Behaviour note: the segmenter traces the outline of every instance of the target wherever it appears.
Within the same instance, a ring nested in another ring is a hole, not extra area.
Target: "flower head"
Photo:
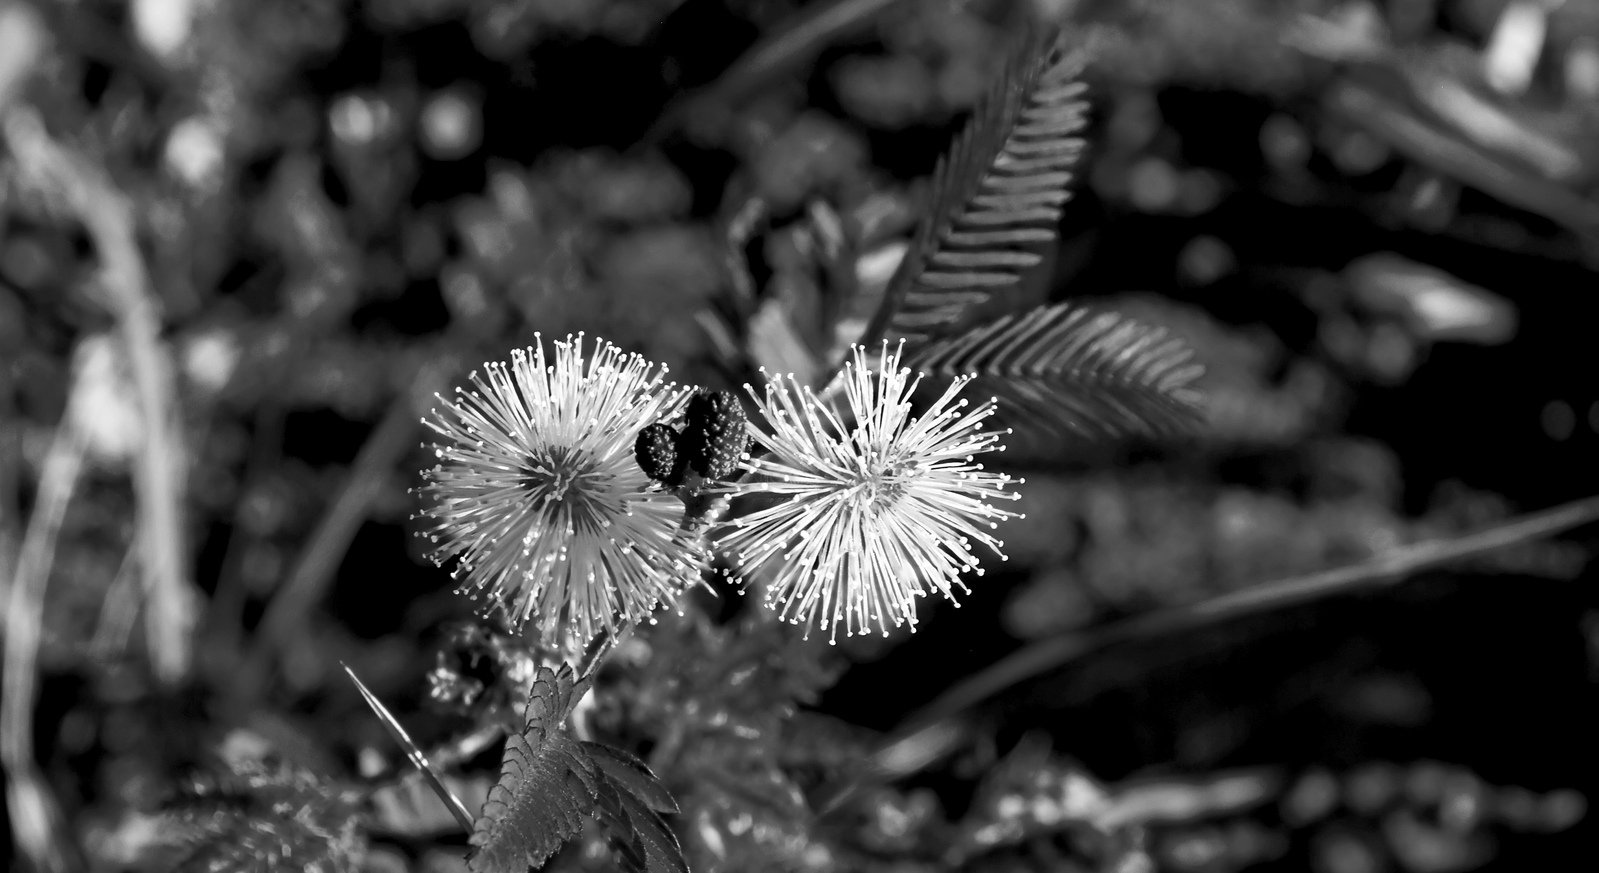
[[[849,636],[877,625],[886,636],[890,625],[915,624],[915,599],[934,589],[953,601],[964,570],[980,572],[972,543],[981,543],[1003,559],[1002,543],[990,533],[1000,521],[1018,515],[988,502],[1018,497],[1004,490],[1016,480],[984,469],[973,457],[998,448],[999,433],[980,429],[995,410],[991,400],[967,411],[968,401],[958,396],[970,377],[957,378],[919,418],[912,415],[911,399],[922,377],[900,367],[900,352],[885,345],[873,368],[863,348],[856,346],[842,376],[848,412],[822,400],[791,377],[770,379],[762,396],[747,386],[771,432],[751,427],[754,442],[768,454],[743,461],[754,477],[736,490],[784,498],[779,503],[732,520],[720,543],[750,569],[773,566],[766,599],[787,620],[831,630],[834,642],[841,623]]]
[[[585,641],[602,627],[613,630],[620,619],[638,621],[698,580],[705,563],[701,548],[681,528],[683,504],[672,495],[649,489],[650,481],[634,460],[634,440],[644,426],[678,413],[687,397],[648,362],[599,339],[585,361],[581,334],[556,343],[553,363],[548,362],[543,344],[513,352],[510,363],[489,363],[424,423],[444,439],[432,446],[440,463],[423,472],[431,525],[419,532],[438,544],[428,557],[441,566],[453,559],[461,593],[482,594],[518,628],[532,618],[548,640],[565,625]]]

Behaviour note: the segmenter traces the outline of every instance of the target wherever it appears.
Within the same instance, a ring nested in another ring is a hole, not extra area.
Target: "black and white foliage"
[[[523,731],[507,738],[499,782],[491,790],[470,838],[476,850],[468,863],[472,873],[521,873],[540,866],[581,831],[590,816],[599,821],[624,870],[646,873],[687,870],[676,836],[660,815],[677,813],[676,803],[645,765],[631,754],[603,745],[574,738],[561,726],[587,688],[587,681],[575,682],[571,668],[564,664],[558,672],[542,666],[530,688]]]
[[[974,372],[979,378],[973,389],[997,395],[1003,421],[1040,435],[1096,438],[1171,434],[1200,420],[1199,394],[1192,385],[1204,372],[1188,346],[1162,328],[1147,326],[1118,314],[1063,302],[1004,317],[920,348],[911,365],[949,378]]]
[[[1087,123],[1086,87],[1077,80],[1088,60],[1087,52],[1056,32],[1028,35],[935,170],[931,207],[886,292],[883,307],[867,337],[904,337],[912,344],[960,329],[1000,290],[1016,283],[1022,273],[1043,261],[1043,248],[1054,241],[1061,207],[1071,196],[1066,187],[1087,144],[1078,135]]]

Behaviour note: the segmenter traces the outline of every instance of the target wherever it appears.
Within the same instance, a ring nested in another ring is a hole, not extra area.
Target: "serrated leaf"
[[[931,209],[889,285],[880,311],[865,335],[868,340],[882,336],[905,337],[911,345],[961,329],[982,308],[1044,258],[1040,247],[1054,241],[1062,205],[1071,197],[1066,188],[1086,143],[1077,135],[1086,124],[1087,103],[1080,98],[1085,88],[1075,81],[1087,62],[1086,51],[1067,45],[1058,32],[1029,35],[935,170]]]
[[[623,868],[631,873],[689,873],[677,836],[661,817],[636,796],[615,782],[604,781],[600,793],[597,814],[612,844],[618,851]]]
[[[617,854],[622,868],[628,871],[644,870],[648,864],[648,857],[642,841],[636,833],[621,799],[621,793],[614,785],[607,783],[601,785],[596,798],[596,816],[605,828],[610,845]]]
[[[931,343],[912,355],[908,365],[943,376],[978,375],[978,387],[999,396],[1002,414],[1013,426],[1052,436],[1108,437],[1170,434],[1191,425],[1200,419],[1199,396],[1191,384],[1204,373],[1187,345],[1162,328],[1145,325],[1114,313],[1063,302],[1000,318],[959,335]]]
[[[618,849],[626,869],[635,873],[687,873],[688,868],[676,835],[660,816],[658,812],[678,813],[678,805],[645,764],[631,754],[596,743],[584,742],[583,747],[602,774],[598,814],[614,846]]]
[[[558,728],[570,708],[572,673],[564,664],[559,673],[540,666],[530,689],[523,732],[507,738],[499,782],[491,789],[469,841],[476,848],[467,865],[473,873],[522,873],[539,866],[579,831],[595,807],[596,770],[578,744]]]
[[[597,743],[583,741],[582,746],[602,772],[611,780],[634,795],[649,808],[658,812],[676,814],[679,810],[676,801],[641,760],[627,752]]]
[[[572,669],[564,664],[558,672],[541,666],[530,689],[524,731],[507,739],[499,783],[491,790],[469,841],[476,849],[467,866],[474,873],[521,873],[540,866],[581,830],[591,814],[603,825],[625,869],[645,873],[687,870],[675,836],[654,809],[676,812],[676,803],[642,762],[627,753],[595,743],[575,740],[559,727],[588,686],[588,679],[574,685]]]

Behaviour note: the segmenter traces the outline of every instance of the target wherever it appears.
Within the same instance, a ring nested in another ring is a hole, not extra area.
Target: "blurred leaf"
[[[790,633],[766,611],[756,610],[726,625],[713,625],[698,614],[645,629],[620,649],[611,664],[620,674],[606,679],[607,694],[598,702],[594,724],[607,733],[651,737],[651,761],[681,802],[685,849],[695,869],[746,870],[817,870],[827,844],[817,834],[805,790],[862,762],[867,744],[798,709],[834,682],[840,670],[836,650]]]
[[[383,786],[371,794],[372,831],[414,840],[460,833],[460,826],[454,815],[423,778],[410,775],[393,784]],[[443,781],[450,792],[470,804],[481,806],[493,784],[487,776],[467,778],[445,776]]]
[[[1487,290],[1464,281],[1444,271],[1389,253],[1376,253],[1352,261],[1343,273],[1359,301],[1373,310],[1401,318],[1417,338],[1430,341],[1451,341],[1495,345],[1509,341],[1517,331],[1516,309],[1511,303]]]
[[[788,300],[775,297],[764,300],[749,321],[747,346],[751,359],[757,366],[775,374],[794,374],[801,384],[815,384],[822,368],[795,322],[793,307]]]
[[[367,844],[354,804],[317,774],[288,764],[246,760],[233,763],[231,772],[200,777],[168,803],[152,827],[159,836],[145,847],[144,863],[157,868],[215,873],[269,869],[297,869],[327,873],[356,870]]]

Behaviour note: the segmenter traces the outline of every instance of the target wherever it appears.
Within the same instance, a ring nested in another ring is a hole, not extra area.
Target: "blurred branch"
[[[1579,144],[1545,134],[1525,115],[1479,95],[1470,78],[1439,58],[1443,51],[1399,51],[1378,34],[1363,32],[1359,27],[1306,16],[1286,35],[1287,42],[1309,55],[1350,65],[1349,73],[1329,85],[1324,102],[1331,112],[1423,165],[1481,190],[1508,204],[1541,215],[1573,232],[1583,242],[1589,262],[1599,257],[1599,204],[1566,184],[1580,180],[1586,163]]]
[[[37,12],[23,4],[7,3],[0,7],[0,113],[4,110],[33,67],[34,63],[46,46],[48,39]]]
[[[14,107],[3,119],[4,137],[23,175],[58,196],[83,224],[100,257],[99,300],[114,317],[130,363],[145,430],[132,476],[139,510],[139,532],[146,603],[146,639],[156,677],[170,683],[187,674],[191,653],[191,636],[195,621],[195,594],[187,577],[181,502],[184,476],[182,432],[176,426],[170,361],[160,341],[159,316],[136,240],[132,207],[99,166],[50,139],[35,111]]]
[[[26,6],[8,3],[0,6],[0,117],[32,69],[34,63],[45,47],[47,36],[36,12]],[[0,573],[7,577],[16,569],[13,565],[20,540],[20,532],[14,527],[10,509],[18,506],[18,482],[21,463],[21,434],[15,424],[18,420],[10,406],[14,384],[12,372],[0,373],[0,397],[8,406],[0,419],[6,426],[0,430],[0,482],[0,546]],[[15,289],[7,282],[0,282],[0,293],[15,293]]]
[[[93,657],[115,660],[123,656],[138,615],[138,561],[137,548],[133,547],[126,552],[115,576],[107,589],[101,611],[88,647]]]
[[[382,493],[388,476],[409,448],[418,424],[418,413],[426,399],[447,387],[444,382],[448,368],[442,361],[424,365],[409,383],[413,387],[410,393],[396,398],[355,459],[338,494],[331,501],[278,593],[268,604],[257,633],[253,652],[245,668],[247,675],[259,681],[270,667],[272,659],[295,641],[309,614],[332,582],[354,536],[367,517],[373,501]]]
[[[0,530],[0,572],[9,572],[5,617],[4,658],[0,665],[0,761],[5,771],[6,807],[17,856],[41,870],[64,870],[67,862],[60,811],[36,765],[33,744],[33,719],[37,690],[36,662],[42,632],[44,593],[55,551],[55,542],[79,475],[85,449],[83,434],[71,425],[70,414],[57,431],[43,462],[34,507],[19,546],[14,543],[9,530]],[[0,116],[44,49],[46,36],[35,12],[25,7],[9,4],[0,7]],[[6,439],[16,438],[8,426]],[[13,567],[11,549],[17,548]]]
[[[807,5],[798,13],[758,41],[711,83],[668,106],[644,139],[645,145],[658,142],[690,116],[714,107],[730,108],[779,77],[809,62],[838,36],[869,24],[875,17],[900,0],[826,0]]]
[[[0,681],[0,761],[6,769],[6,797],[12,830],[22,855],[40,870],[66,870],[66,852],[54,835],[61,831],[61,815],[36,766],[33,745],[33,716],[37,693],[37,656],[44,623],[44,596],[56,549],[56,541],[72,494],[79,478],[86,449],[86,439],[74,418],[81,413],[83,374],[80,367],[68,410],[43,461],[38,490],[6,598],[3,677]]]
[[[884,778],[901,778],[936,761],[963,742],[965,730],[952,730],[949,721],[960,718],[965,711],[1015,685],[1078,661],[1116,643],[1176,632],[1332,596],[1379,588],[1397,583],[1420,571],[1556,534],[1599,521],[1599,495],[1520,517],[1459,537],[1425,541],[1392,550],[1366,562],[1262,584],[1187,606],[1170,608],[1122,621],[1092,632],[1046,640],[1028,646],[948,688],[937,700],[910,716],[874,755],[875,771]]]
[[[1589,258],[1599,257],[1599,205],[1556,183],[1507,164],[1490,153],[1467,144],[1414,116],[1400,103],[1362,85],[1344,81],[1331,86],[1327,100],[1332,111],[1419,162],[1480,189],[1509,204],[1543,216],[1580,236],[1589,247]]]
[[[217,677],[236,668],[243,652],[244,614],[249,591],[244,567],[250,549],[245,544],[247,525],[245,517],[250,501],[239,499],[232,508],[231,529],[212,596],[202,623],[208,656],[205,666]],[[267,480],[268,472],[282,463],[283,409],[275,404],[262,403],[253,413],[251,448],[241,481],[245,493]],[[224,663],[223,658],[232,658],[234,663]]]

